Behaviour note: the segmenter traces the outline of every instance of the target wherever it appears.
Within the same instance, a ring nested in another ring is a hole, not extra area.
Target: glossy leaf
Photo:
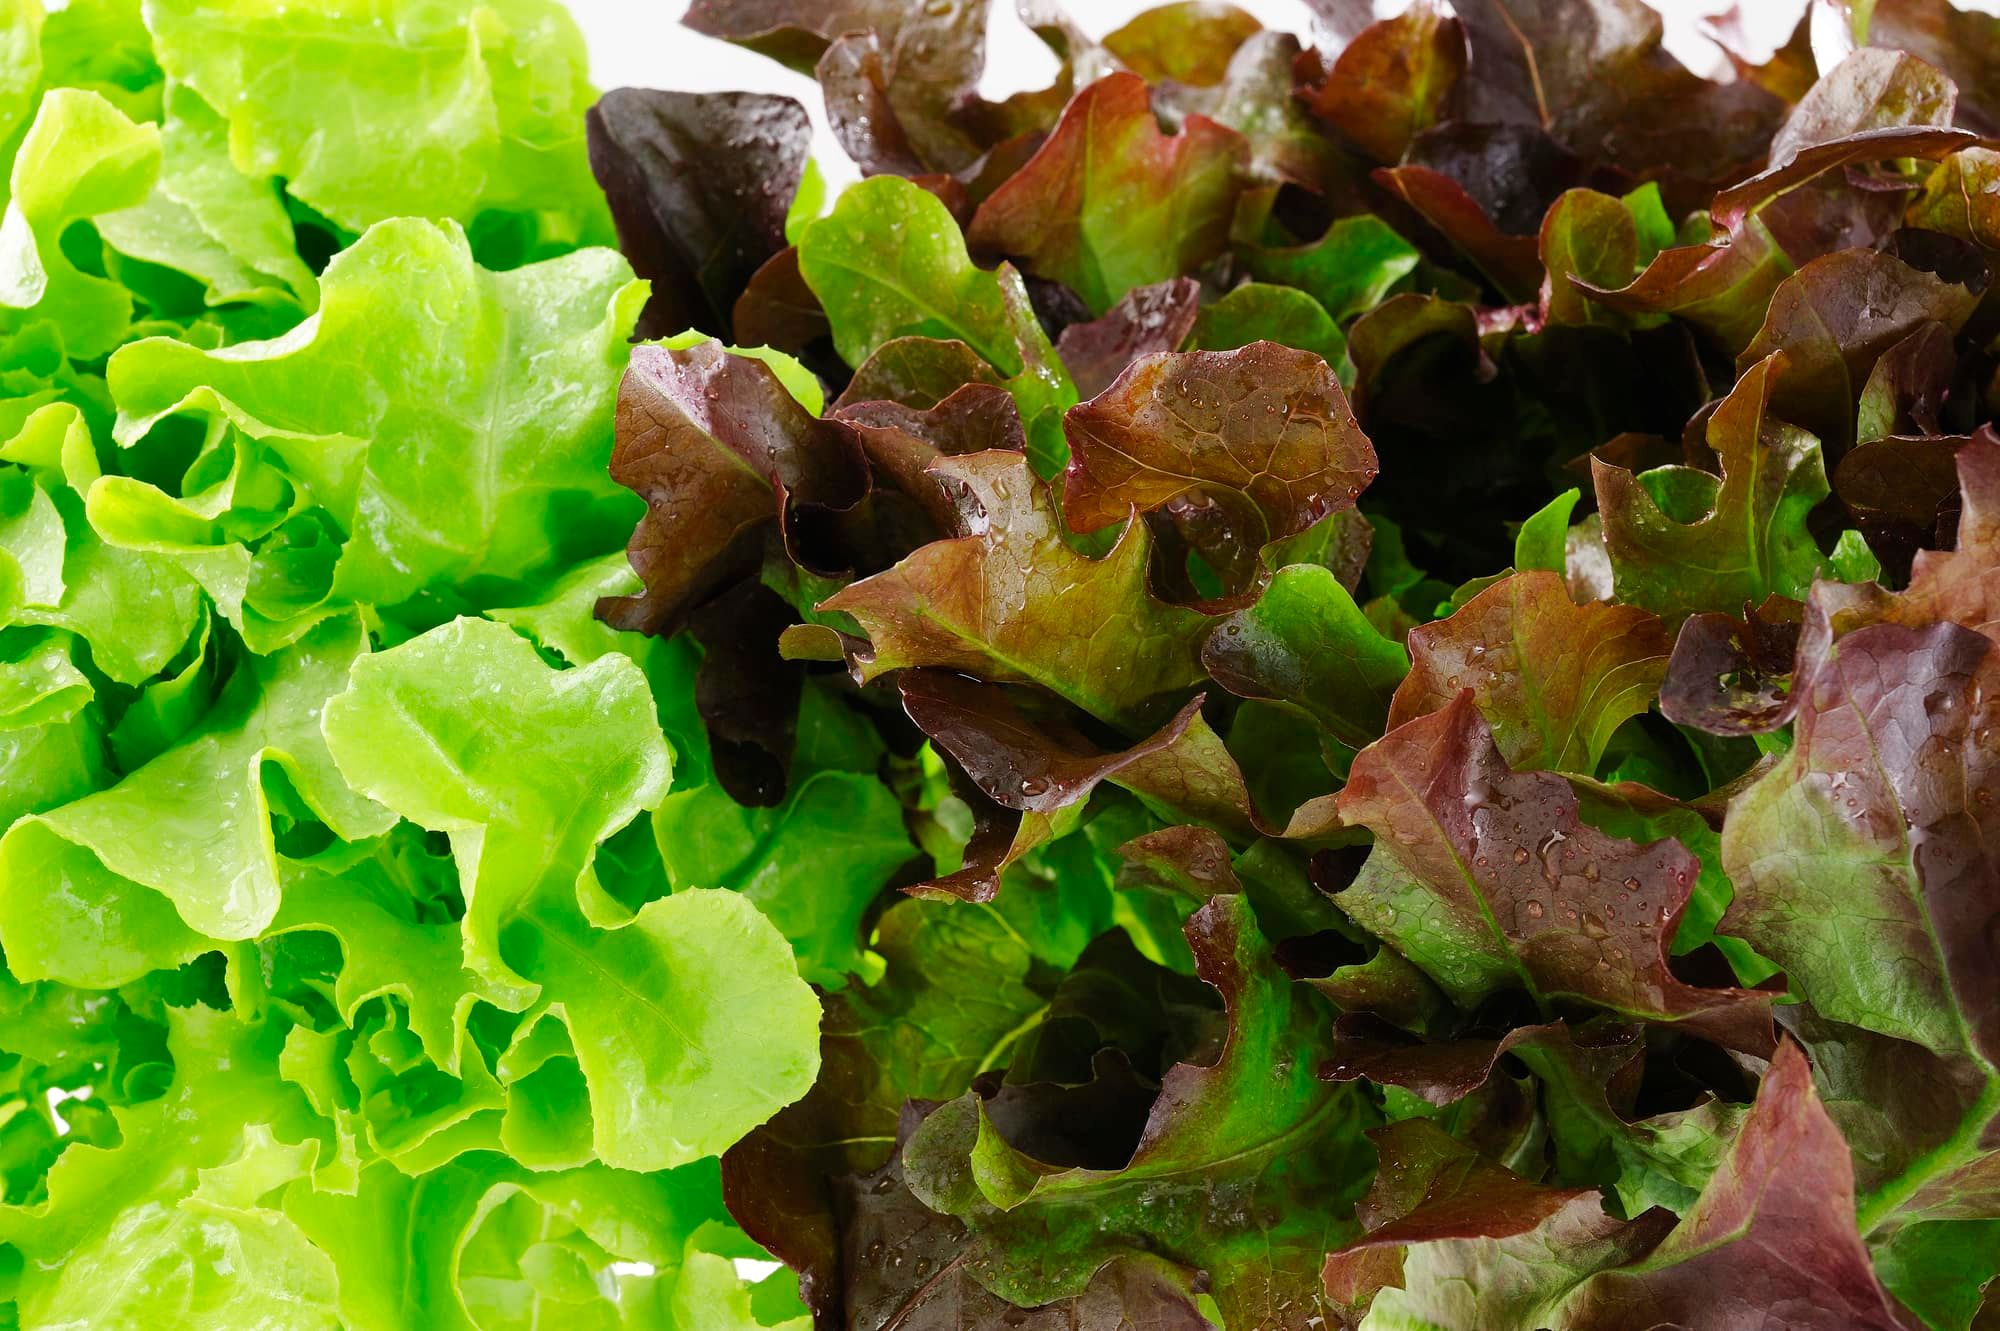
[[[622,88],[597,101],[587,119],[591,167],[609,202],[621,249],[652,290],[635,335],[652,339],[696,327],[727,339],[737,295],[762,265],[785,247],[786,214],[804,173],[810,131],[804,108],[788,99],[747,94],[695,95]]]
[[[1235,540],[1252,549],[1296,535],[1332,513],[1350,507],[1376,473],[1376,457],[1331,369],[1316,355],[1260,341],[1235,352],[1167,353],[1138,360],[1104,393],[1069,412],[1064,420],[1072,454],[1064,492],[1064,516],[1075,529],[1088,531],[1167,506],[1212,506]]]
[[[956,491],[961,535],[923,547],[890,570],[855,583],[820,605],[852,615],[869,635],[869,648],[853,662],[864,679],[902,666],[940,666],[1002,682],[1038,683],[1106,721],[1130,721],[1158,699],[1203,678],[1197,657],[1206,622],[1202,616],[1155,600],[1146,587],[1148,539],[1143,526],[1132,524],[1102,560],[1080,555],[1065,545],[1050,496],[1019,454],[988,452],[938,460],[931,468]]]
[[[1641,846],[1601,832],[1579,819],[1576,796],[1565,779],[1549,773],[1513,772],[1501,758],[1468,692],[1442,710],[1406,723],[1360,754],[1338,801],[1343,819],[1374,831],[1377,845],[1360,874],[1335,900],[1351,917],[1402,952],[1463,1002],[1504,989],[1523,989],[1539,1002],[1563,994],[1637,1017],[1663,1021],[1691,1020],[1710,1030],[1754,1030],[1762,1002],[1746,991],[1689,986],[1668,969],[1668,946],[1695,883],[1697,865],[1686,849],[1670,839]]]
[[[1150,106],[1145,83],[1133,75],[1115,74],[1080,91],[1038,153],[982,204],[967,233],[972,245],[1023,259],[1031,272],[1069,284],[1094,312],[1104,313],[1132,288],[1170,279],[1216,255],[1224,246],[1246,150],[1240,136],[1202,116],[1190,116],[1177,135],[1162,135]],[[1109,173],[1093,167],[1096,162],[1119,164]]]
[[[1798,598],[1806,591],[1822,560],[1805,523],[1807,513],[1829,493],[1817,442],[1807,433],[1776,418],[1772,403],[1783,368],[1768,358],[1752,367],[1707,421],[1707,440],[1721,467],[1720,477],[1688,467],[1666,467],[1637,476],[1621,467],[1593,458],[1592,469],[1618,597],[1672,619],[1693,611],[1736,608],[1774,593]]]
[[[1326,1086],[1290,1054],[1327,1020],[1317,998],[1277,972],[1241,898],[1222,896],[1191,919],[1188,934],[1204,979],[1221,991],[1230,1013],[1230,1037],[1214,1065],[1181,1064],[1172,1069],[1130,1159],[1099,1164],[1038,1160],[1008,1141],[1006,1122],[976,1094],[941,1106],[921,1124],[904,1149],[904,1173],[918,1199],[965,1222],[972,1232],[971,1263],[987,1287],[1026,1305],[1078,1293],[1101,1264],[1122,1254],[1154,1253],[1183,1268],[1208,1271],[1224,1318],[1302,1331],[1321,1310],[1316,1276],[1321,1252],[1342,1233],[1337,1177],[1356,1143],[1362,1111],[1346,1091]],[[1253,1236],[1222,1219],[1219,1208],[1252,1207],[1271,1217]]]
[[[1239,696],[1277,701],[1302,711],[1340,742],[1358,748],[1383,727],[1393,693],[1408,671],[1409,657],[1403,646],[1378,632],[1329,570],[1309,564],[1280,569],[1255,605],[1226,618],[1202,648],[1203,663],[1219,682]]]
[[[1576,606],[1558,574],[1542,572],[1515,573],[1483,591],[1448,618],[1411,630],[1407,640],[1412,662],[1411,674],[1399,685],[1387,721],[1389,730],[1448,705],[1466,688],[1491,727],[1501,755],[1511,768],[1593,773],[1614,731],[1633,715],[1647,711],[1665,673],[1669,644],[1659,620],[1642,609],[1598,603]]]
[[[1993,939],[1983,922],[1994,913],[1990,825],[1995,813],[1993,750],[1979,735],[1992,726],[1999,662],[1993,642],[1953,624],[1918,630],[1888,624],[1859,629],[1842,637],[1800,701],[1793,748],[1776,767],[1733,801],[1722,850],[1739,894],[1723,924],[1778,961],[1826,1016],[1943,1050],[1972,1050],[1991,1060],[2000,1032],[2000,996],[1994,992]],[[1852,930],[1867,920],[1871,965],[1852,966]],[[1810,843],[1793,840],[1808,819],[1819,830]]]
[[[606,607],[608,621],[619,627],[659,633],[677,629],[692,609],[756,566],[764,533],[795,503],[839,510],[860,501],[869,483],[859,444],[848,426],[818,419],[793,397],[770,366],[707,342],[681,349],[639,348],[620,386],[611,475],[646,500],[648,513],[633,536],[628,554],[647,587],[641,596],[617,600]]]

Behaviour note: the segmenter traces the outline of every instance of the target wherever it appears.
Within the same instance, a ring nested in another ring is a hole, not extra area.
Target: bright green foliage
[[[581,160],[582,113],[592,99],[580,36],[566,13],[546,0],[510,0],[478,7],[465,0],[418,7],[359,0],[297,8],[244,1],[155,0],[146,10],[160,65],[228,118],[230,158],[247,175],[284,177],[291,195],[351,232],[399,216],[444,217],[472,226],[488,214],[519,214],[534,239],[566,246],[606,239],[605,217]],[[397,166],[383,170],[382,155],[393,154]]]
[[[297,622],[346,601],[395,606],[434,584],[510,584],[542,573],[565,548],[560,529],[629,512],[604,472],[613,382],[642,292],[617,256],[597,249],[499,274],[479,268],[458,228],[405,219],[376,227],[328,266],[319,314],[278,339],[206,352],[160,337],[120,350],[108,373],[120,407],[119,440],[134,446],[171,416],[208,421],[212,453],[188,473],[213,483],[174,496],[131,481],[108,482],[92,500],[97,521],[126,543],[183,552],[214,598],[247,635],[260,642],[294,633]],[[304,558],[303,510],[315,507],[335,524],[314,558]]]
[[[726,1216],[713,1158],[812,1084],[820,1012],[785,936],[732,876],[681,885],[643,852],[670,778],[666,738],[701,734],[678,653],[598,624],[593,603],[632,584],[619,548],[637,507],[606,475],[617,381],[645,288],[609,249],[608,216],[584,163],[582,44],[566,15],[550,5],[277,7],[78,0],[49,14],[31,0],[0,13],[0,529],[0,1323],[122,1331],[357,1331],[801,1326],[802,1307],[783,1285],[745,1285],[730,1259],[764,1255]],[[870,778],[879,851],[851,919],[908,854],[895,801]],[[821,969],[862,964],[859,941]],[[826,935],[799,922],[801,953]]]

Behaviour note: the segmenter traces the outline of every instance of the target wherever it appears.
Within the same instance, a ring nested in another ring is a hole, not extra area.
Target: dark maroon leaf
[[[803,73],[817,73],[825,89],[830,121],[843,144],[867,168],[916,175],[922,170],[955,171],[970,165],[984,150],[958,122],[960,103],[973,98],[985,63],[986,0],[930,0],[916,5],[894,0],[694,0],[683,20],[689,27],[769,54]]]
[[[1194,698],[1157,732],[1126,750],[1107,752],[1083,736],[1056,710],[1031,696],[939,670],[905,671],[897,680],[906,711],[915,723],[954,759],[983,794],[1006,809],[1045,815],[1086,798],[1099,781],[1109,780],[1186,819],[1199,819],[1245,837],[1251,834],[1255,819],[1239,768],[1200,714],[1201,697]]]
[[[843,34],[829,45],[814,71],[825,93],[829,124],[842,147],[865,174],[893,174],[912,177],[925,174],[929,167],[909,141],[891,100],[890,89],[894,73],[894,55],[885,51],[880,37],[873,30]]]
[[[1836,638],[1854,629],[1877,622],[1922,627],[1949,620],[2000,642],[2000,445],[1984,427],[1965,442],[1952,441],[1959,483],[1955,550],[1919,550],[1912,561],[1908,586],[1900,593],[1889,593],[1876,584],[1818,583],[1812,591],[1797,670],[1800,690]]]
[[[1968,442],[1964,437],[1921,434],[1875,438],[1861,444],[1842,459],[1831,480],[1836,494],[1893,579],[1907,582],[1916,552],[1950,543],[1941,539],[1941,520],[1958,499],[1957,453]]]
[[[1013,397],[996,385],[967,383],[936,404],[923,410],[893,401],[863,401],[837,407],[830,415],[852,427],[877,475],[918,504],[930,518],[938,535],[954,532],[959,511],[951,496],[928,467],[939,458],[992,450],[1024,451],[1027,442]]]
[[[653,290],[636,330],[638,338],[658,338],[693,327],[727,338],[732,335],[731,314],[743,289],[760,267],[786,247],[783,221],[804,172],[811,130],[804,108],[791,99],[751,93],[694,94],[627,88],[608,92],[588,113],[586,124],[590,164],[610,206],[622,251]]]
[[[711,763],[724,790],[741,805],[767,807],[777,805],[784,796],[792,757],[804,667],[780,657],[777,638],[797,617],[782,599],[756,582],[741,583],[693,613],[689,628],[704,650],[696,680],[695,700],[709,737]]]
[[[1337,1020],[1330,1054],[1319,1075],[1334,1081],[1365,1079],[1377,1084],[1401,1087],[1435,1107],[1456,1103],[1486,1083],[1504,1048],[1498,1039],[1422,1040],[1374,1015],[1348,1011]]]
[[[1103,317],[1066,326],[1055,343],[1060,357],[1083,399],[1094,398],[1107,389],[1135,360],[1150,354],[1179,351],[1193,331],[1201,288],[1192,278],[1180,278],[1167,282],[1132,289]]]
[[[1802,605],[1774,596],[1758,607],[1747,607],[1741,620],[1715,611],[1689,616],[1676,639],[1660,698],[1661,713],[1674,722],[1722,735],[1757,733],[1788,720],[1794,708],[1792,673],[1800,636]]]
[[[1782,109],[1777,99],[1749,83],[1716,83],[1696,76],[1664,49],[1660,14],[1635,0],[1453,0],[1465,28],[1471,62],[1461,102],[1464,117],[1475,122],[1535,126],[1572,151],[1636,178],[1667,175],[1703,183],[1730,179],[1760,161]]]
[[[1356,1327],[1383,1290],[1404,1288],[1409,1245],[1450,1245],[1448,1260],[1472,1244],[1486,1246],[1529,1235],[1549,1224],[1559,1237],[1561,1255],[1574,1248],[1612,1259],[1642,1252],[1660,1227],[1630,1229],[1604,1213],[1594,1190],[1554,1188],[1536,1184],[1479,1155],[1425,1118],[1410,1118],[1370,1132],[1380,1159],[1370,1192],[1356,1209],[1370,1233],[1328,1257],[1322,1276],[1328,1294],[1342,1310],[1347,1326]],[[1480,1304],[1479,1320],[1457,1325],[1498,1326],[1527,1325],[1501,1312],[1509,1304],[1504,1292],[1475,1288],[1467,1292]]]
[[[826,314],[799,272],[796,247],[786,246],[752,274],[737,299],[733,311],[733,336],[740,346],[769,346],[796,356],[804,354],[812,344],[831,335]]]
[[[1453,178],[1428,167],[1413,165],[1378,169],[1374,177],[1416,211],[1493,283],[1504,298],[1513,301],[1533,300],[1540,287],[1543,275],[1536,236],[1505,234],[1475,198]]]
[[[1168,353],[1145,357],[1128,368],[1108,390],[1067,413],[1064,424],[1072,449],[1065,489],[1065,516],[1074,529],[1089,531],[1123,520],[1131,511],[1149,512],[1171,506],[1212,507],[1227,539],[1251,555],[1272,541],[1296,535],[1331,513],[1351,507],[1376,470],[1375,453],[1352,414],[1336,376],[1319,356],[1261,341],[1236,351]],[[1220,570],[1243,560],[1210,558]]]

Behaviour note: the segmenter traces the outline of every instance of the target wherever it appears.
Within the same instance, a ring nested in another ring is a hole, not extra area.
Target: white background
[[[567,0],[589,45],[593,80],[600,89],[635,86],[691,91],[749,90],[790,95],[806,106],[815,126],[814,155],[832,184],[852,180],[856,173],[826,128],[823,103],[815,82],[764,57],[680,27],[687,0]],[[1020,21],[1010,0],[994,0],[990,19],[987,69],[981,90],[992,98],[1050,83],[1057,71],[1056,59]],[[1715,72],[1721,62],[1717,50],[1698,33],[1700,16],[1728,9],[1731,0],[1651,0],[1666,15],[1669,48],[1701,73]],[[1108,32],[1161,0],[1069,0],[1067,11],[1095,36]],[[1765,40],[1775,45],[1789,34],[1789,15],[1798,14],[1797,0],[1741,0],[1750,25]],[[1306,34],[1310,15],[1303,0],[1232,0],[1271,28]],[[1408,0],[1376,0],[1379,13],[1399,12]]]

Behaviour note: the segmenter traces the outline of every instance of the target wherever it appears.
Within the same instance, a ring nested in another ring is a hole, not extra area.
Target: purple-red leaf
[[[646,588],[636,596],[606,598],[599,610],[616,627],[658,634],[674,632],[692,609],[731,580],[755,569],[766,528],[787,508],[848,508],[866,495],[870,481],[858,442],[846,425],[815,418],[791,396],[767,365],[708,342],[680,350],[651,346],[636,348],[620,388],[611,475],[646,500],[648,511],[631,538],[628,553]]]
[[[928,515],[939,536],[954,531],[959,511],[946,485],[928,468],[940,458],[994,450],[1024,452],[1027,440],[1013,396],[997,386],[975,382],[966,384],[926,410],[887,400],[863,401],[837,406],[830,416],[852,427],[876,474],[914,501]]]
[[[1910,266],[1890,254],[1857,249],[1829,255],[1806,264],[1775,289],[1762,327],[1737,359],[1741,374],[1777,351],[1785,354],[1770,399],[1771,412],[1814,433],[1836,462],[1852,443],[1861,395],[1879,358],[1929,322],[1955,333],[1973,313],[1985,284],[1983,276],[1972,289]]]
[[[653,288],[634,335],[655,339],[693,327],[727,338],[732,334],[731,314],[741,292],[760,267],[786,247],[784,226],[787,210],[803,176],[811,130],[804,107],[788,98],[749,93],[694,94],[626,88],[607,93],[585,117],[590,165],[609,203],[622,252]]]
[[[1145,357],[1126,370],[1111,388],[1065,415],[1072,457],[1065,479],[1065,514],[1073,527],[1088,532],[1122,520],[1132,511],[1149,512],[1170,506],[1215,507],[1232,540],[1248,550],[1297,534],[1329,514],[1350,507],[1378,470],[1374,450],[1357,423],[1334,372],[1316,355],[1261,341],[1236,351],[1168,353]]]
[[[2000,1051],[2000,790],[2000,643],[1952,623],[1920,629],[1878,623],[1843,635],[1808,681],[1800,681],[1793,745],[1776,767],[1732,801],[1722,837],[1722,856],[1738,892],[1721,927],[1783,965],[1800,992],[1825,1016],[1939,1050],[1972,1050],[1992,1061]]]
[[[1135,360],[1152,354],[1179,351],[1194,329],[1200,294],[1199,284],[1189,277],[1131,289],[1108,313],[1094,320],[1068,325],[1060,334],[1055,346],[1081,397],[1092,398],[1105,391]]]
[[[927,735],[956,760],[969,779],[989,798],[1006,809],[1046,815],[1087,798],[1099,781],[1111,780],[1186,818],[1203,820],[1247,835],[1251,828],[1249,801],[1240,772],[1200,715],[1200,696],[1189,702],[1162,729],[1128,749],[1108,753],[1079,733],[1059,712],[1045,707],[1030,715],[1035,699],[1016,697],[1004,687],[937,670],[905,670],[897,681],[907,715]]]
[[[1506,766],[1468,690],[1443,709],[1398,727],[1357,756],[1338,802],[1343,819],[1375,833],[1376,848],[1354,883],[1335,899],[1352,918],[1402,952],[1461,1002],[1472,1003],[1495,991],[1520,988],[1542,1000],[1565,995],[1650,1021],[1685,1021],[1740,1043],[1769,1020],[1768,997],[1741,990],[1700,988],[1678,979],[1668,965],[1668,948],[1700,867],[1692,854],[1672,839],[1641,846],[1604,833],[1580,820],[1576,794],[1564,778],[1548,772],[1516,772]]]
[[[1541,286],[1543,274],[1537,237],[1504,233],[1477,199],[1453,178],[1422,164],[1377,169],[1374,178],[1412,208],[1484,274],[1507,301],[1532,301]]]
[[[1663,1209],[1623,1222],[1603,1213],[1595,1194],[1536,1186],[1477,1156],[1424,1119],[1409,1120],[1374,1134],[1384,1156],[1378,1186],[1364,1205],[1384,1216],[1364,1239],[1335,1254],[1327,1268],[1328,1289],[1344,1291],[1354,1316],[1370,1306],[1388,1322],[1472,1329],[1560,1326],[1575,1331],[1626,1331],[1663,1326],[1912,1331],[1915,1325],[1879,1285],[1855,1225],[1853,1175],[1845,1144],[1814,1093],[1810,1068],[1797,1044],[1781,1045],[1739,1134],[1705,1188],[1679,1223]],[[1401,1247],[1400,1263],[1369,1253]]]

